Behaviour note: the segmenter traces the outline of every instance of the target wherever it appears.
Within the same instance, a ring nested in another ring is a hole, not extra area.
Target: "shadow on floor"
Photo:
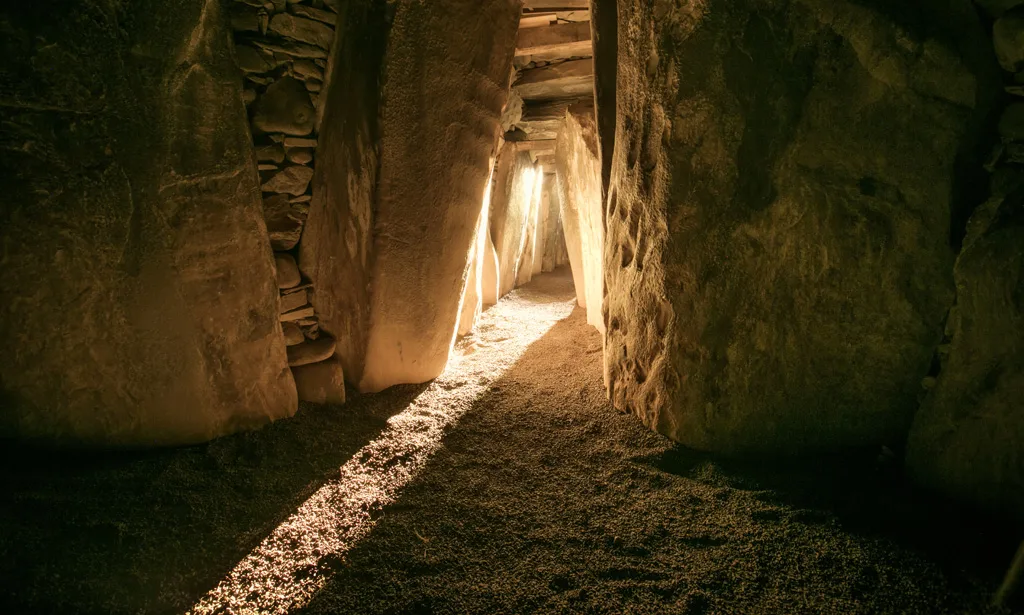
[[[375,396],[354,397],[343,407],[302,406],[294,418],[269,425],[262,430],[225,437],[201,446],[134,453],[69,453],[5,446],[0,454],[0,570],[4,586],[0,596],[0,613],[182,613],[234,566],[361,447],[381,433],[388,418],[404,409],[427,385],[400,386]]]
[[[997,517],[919,488],[906,479],[897,459],[880,457],[878,450],[859,449],[825,455],[811,455],[782,460],[760,459],[726,459],[676,446],[659,456],[645,461],[663,471],[735,489],[758,491],[759,500],[793,509],[797,516],[808,521],[835,519],[847,531],[890,540],[922,553],[951,572],[965,567],[994,580],[1005,572],[1024,533],[1011,520]]]
[[[1006,527],[905,486],[894,472],[876,472],[873,455],[855,454],[775,463],[723,460],[683,449],[644,429],[634,417],[615,412],[606,403],[601,376],[601,340],[579,309],[540,339],[503,375],[446,436],[442,448],[383,515],[367,538],[353,548],[323,589],[301,614],[410,614],[637,613],[694,614],[709,613],[865,613],[1012,613],[988,605],[1015,545]]]
[[[601,340],[579,309],[557,324],[495,382],[445,438],[441,449],[383,514],[370,534],[336,565],[333,577],[303,612],[311,614],[616,613],[844,613],[1016,613],[987,606],[1014,547],[1010,528],[904,485],[896,470],[876,471],[872,453],[772,462],[719,459],[680,448],[607,406],[601,375]],[[45,452],[6,450],[0,458],[0,576],[6,585],[0,611],[15,613],[181,613],[190,607],[361,447],[426,387],[420,384],[361,398],[342,408],[304,408],[295,419],[198,447],[134,455],[60,456]]]

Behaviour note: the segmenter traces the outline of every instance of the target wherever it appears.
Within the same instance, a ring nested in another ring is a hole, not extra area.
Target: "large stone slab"
[[[603,332],[604,326],[602,307],[604,284],[604,212],[596,124],[592,107],[581,110],[570,110],[565,117],[565,127],[558,137],[556,148],[556,167],[562,189],[562,207],[566,217],[574,218],[566,228],[574,237],[567,238],[577,256],[579,272],[574,269],[574,281],[583,288],[577,287],[577,295],[580,305],[587,308],[587,322]]]
[[[523,239],[519,252],[516,268],[515,287],[523,286],[532,280],[537,243],[539,216],[544,180],[544,175],[540,167],[535,167],[536,171],[534,177],[532,193],[529,200],[529,207],[527,211]]]
[[[446,366],[454,336],[470,249],[500,128],[499,121],[507,95],[519,10],[517,0],[435,0],[429,3],[398,3],[388,45],[383,95],[381,157],[370,324],[366,361],[359,387],[363,391],[377,391],[398,383],[422,382],[437,376]],[[425,92],[438,93],[425,105],[423,98]]]
[[[494,174],[494,185],[491,204],[491,235],[497,255],[499,298],[515,288],[519,261],[525,241],[527,223],[534,194],[535,183],[540,179],[540,169],[534,165],[528,152],[519,152],[515,143],[506,143],[501,149]]]
[[[907,463],[912,476],[924,484],[1011,517],[1024,518],[1024,413],[1020,412],[1024,391],[1024,190],[1018,190],[1005,199],[995,198],[980,208],[971,219],[968,235],[955,267],[957,303],[946,326],[952,341],[936,385],[915,417],[908,444]]]
[[[0,435],[77,446],[145,446],[196,443],[291,415],[298,406],[277,314],[277,282],[261,206],[259,184],[242,95],[241,75],[233,60],[229,33],[218,1],[144,0],[123,5],[84,0],[60,6],[58,19],[52,2],[9,4],[0,11],[5,43],[0,78],[6,89],[0,111],[0,199],[0,241],[4,246],[4,265],[0,270],[0,319],[2,402]]]
[[[928,371],[952,297],[950,215],[961,208],[963,169],[973,168],[971,138],[988,108],[978,102],[978,75],[990,74],[994,61],[973,7],[965,0],[936,3],[793,0],[710,1],[685,5],[618,6],[617,124],[607,206],[605,257],[607,294],[606,378],[614,405],[637,413],[648,425],[689,446],[703,450],[783,452],[900,441],[910,426],[922,378]]]
[[[385,17],[379,3],[361,0],[347,3],[345,18],[340,21],[336,44],[332,47],[331,76],[327,84],[318,141],[285,139],[285,147],[316,147],[316,163],[312,184],[312,199],[299,250],[299,267],[313,283],[312,301],[319,319],[321,329],[337,340],[336,354],[350,383],[357,384],[362,377],[370,319],[370,287],[373,219],[380,162],[377,142],[380,136],[378,117],[380,102],[379,80],[386,44]]]

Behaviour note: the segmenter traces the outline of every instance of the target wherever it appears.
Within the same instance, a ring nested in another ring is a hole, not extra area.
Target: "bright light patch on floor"
[[[283,614],[307,604],[328,579],[330,566],[335,563],[372,529],[377,512],[393,501],[439,447],[444,434],[502,374],[520,358],[529,345],[544,335],[555,323],[571,314],[575,301],[551,301],[549,297],[536,295],[527,288],[516,290],[483,314],[474,334],[458,343],[447,370],[404,410],[390,419],[386,431],[358,452],[340,470],[340,476],[324,485],[257,547],[189,612],[196,614]]]

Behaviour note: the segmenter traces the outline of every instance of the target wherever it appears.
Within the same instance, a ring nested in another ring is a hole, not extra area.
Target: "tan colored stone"
[[[305,336],[304,336],[301,328],[293,321],[281,323],[282,328],[282,332],[284,336],[286,346],[293,346],[301,343],[305,341]]]
[[[25,75],[3,98],[4,143],[15,137],[35,149],[5,156],[0,181],[4,265],[0,270],[0,342],[5,351],[0,370],[3,391],[0,440],[20,439],[55,448],[136,448],[195,444],[292,415],[298,404],[276,313],[276,280],[259,201],[259,184],[231,33],[215,0],[161,4],[66,2],[45,28],[29,30],[4,7],[4,43],[15,42],[4,56],[4,75]],[[54,164],[40,164],[39,152]]]
[[[289,161],[295,164],[303,165],[307,165],[313,161],[313,150],[309,148],[291,148],[286,151],[286,155]]]
[[[270,21],[269,28],[270,32],[286,38],[325,49],[329,49],[333,41],[334,35],[334,29],[321,22],[285,13],[281,13],[273,16]]]
[[[282,322],[291,321],[299,321],[305,319],[312,318],[315,314],[313,307],[306,307],[280,314],[279,320]]]
[[[429,2],[398,3],[388,38],[380,117],[380,173],[373,225],[377,230],[371,276],[370,325],[364,370],[358,382],[361,391],[378,391],[396,384],[428,381],[442,372],[447,363],[457,325],[463,280],[488,177],[489,162],[499,137],[499,119],[505,101],[519,13],[519,3],[507,0],[433,0]],[[421,96],[409,96],[408,92],[444,92],[425,105]],[[409,147],[410,136],[429,147]],[[325,288],[316,282],[318,301]]]
[[[313,403],[339,405],[344,404],[346,400],[344,372],[341,362],[337,357],[331,357],[326,360],[316,363],[293,367],[292,371],[298,394],[300,400]]]
[[[292,12],[296,15],[334,26],[337,20],[337,16],[335,13],[315,8],[302,4],[297,4],[292,5]]]
[[[307,292],[304,290],[298,292],[283,294],[280,299],[280,306],[279,308],[281,313],[288,313],[308,305],[308,299]]]
[[[539,178],[539,173],[532,162],[529,153],[518,151],[515,143],[506,143],[501,150],[494,173],[494,186],[491,204],[492,212],[490,224],[498,265],[499,299],[516,286],[517,269],[521,255],[536,182]]]
[[[297,245],[302,233],[305,214],[302,210],[290,203],[288,195],[284,194],[275,194],[264,198],[264,219],[272,248],[276,251],[289,251]]]
[[[301,195],[306,192],[310,181],[313,175],[313,169],[307,166],[301,165],[286,166],[286,168],[272,176],[262,187],[263,192],[268,192],[286,194],[297,196]]]
[[[605,209],[606,379],[613,404],[690,448],[733,453],[781,453],[875,445],[904,440],[952,298],[950,229],[958,176],[965,178],[960,153],[976,146],[974,131],[992,111],[979,85],[991,77],[987,40],[974,8],[966,2],[919,5],[894,20],[888,4],[847,0],[791,3],[708,0],[700,3],[635,3],[631,11],[618,10],[618,62],[616,83],[614,153]],[[914,26],[911,44],[903,18]]]
[[[381,62],[385,51],[383,39],[376,45],[366,45],[365,31],[381,27],[369,3],[346,4],[345,18],[339,22],[338,43],[331,51],[332,79],[326,83],[325,97],[347,103],[323,106],[320,139],[290,137],[284,142],[288,148],[307,148],[315,150],[316,165],[312,187],[315,198],[310,201],[310,212],[299,251],[302,271],[317,285],[311,299],[321,322],[337,339],[336,353],[350,382],[357,383],[362,374],[370,325],[370,281],[373,245],[373,224],[379,174],[379,75],[365,69],[368,61]]]
[[[334,339],[326,336],[322,336],[314,341],[306,341],[301,344],[287,347],[288,364],[292,367],[300,366],[323,361],[329,358],[334,354],[336,345]]]
[[[574,280],[579,304],[587,309],[587,321],[603,333],[605,327],[602,312],[604,289],[604,231],[605,223],[595,119],[591,110],[580,114],[570,111],[566,116],[564,129],[558,138],[556,147],[557,169],[561,191],[561,205]]]
[[[303,81],[284,76],[268,86],[265,92],[252,105],[252,126],[255,131],[265,133],[281,133],[300,136],[307,135],[313,131],[315,120],[315,110]]]
[[[287,137],[283,139],[284,146],[287,148],[311,148],[316,149],[318,144],[318,140],[314,138],[302,137]]]
[[[264,145],[256,147],[256,154],[258,162],[267,162],[279,164],[285,160],[285,153],[280,144],[274,144]]]
[[[294,259],[290,254],[284,253],[275,253],[275,261],[278,285],[279,289],[287,289],[301,284],[301,275],[297,265]]]

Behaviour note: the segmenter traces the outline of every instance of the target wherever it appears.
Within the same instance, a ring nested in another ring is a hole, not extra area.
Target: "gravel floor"
[[[1016,545],[1009,528],[905,487],[894,464],[878,469],[874,450],[778,463],[718,459],[679,448],[608,406],[601,381],[601,339],[579,309],[559,322],[500,375],[473,383],[474,394],[403,490],[372,514],[373,527],[339,557],[324,559],[325,580],[301,612],[322,614],[479,613],[1021,613],[986,606]],[[4,446],[0,474],[0,613],[180,613],[188,610],[302,505],[338,477],[338,470],[389,427],[387,421],[431,389],[423,384],[358,398],[342,408],[303,408],[295,419],[198,447],[142,454],[60,455]],[[516,293],[514,301],[564,302],[571,298],[571,279],[563,272],[545,276]],[[486,331],[459,343],[461,356],[489,351]]]

